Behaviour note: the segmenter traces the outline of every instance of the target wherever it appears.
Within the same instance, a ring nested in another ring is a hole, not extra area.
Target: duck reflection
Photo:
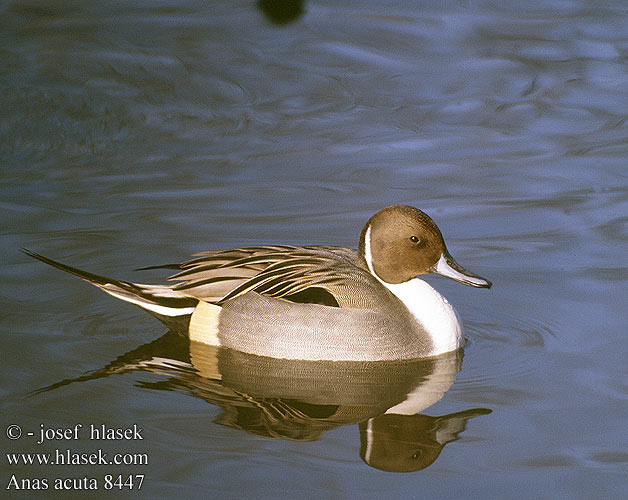
[[[162,390],[181,390],[223,408],[222,414],[216,419],[217,423],[268,438],[301,441],[316,441],[324,432],[343,425],[358,424],[361,443],[360,456],[368,465],[385,471],[404,472],[421,470],[434,462],[446,443],[456,440],[470,418],[490,413],[489,409],[474,409],[437,417],[418,414],[441,399],[453,382],[462,360],[461,350],[432,358],[414,360],[368,362],[298,361],[262,357],[222,348],[215,348],[189,340],[173,333],[169,333],[155,341],[144,345],[119,357],[103,368],[73,379],[64,380],[34,392],[41,393],[75,382],[91,380],[117,373],[145,371],[167,375],[166,379],[155,382],[139,382],[140,387]]]
[[[436,460],[445,444],[458,439],[458,434],[464,430],[468,419],[492,412],[488,409],[478,408],[437,417],[418,414],[413,415],[385,414],[359,423],[361,442],[360,456],[368,465],[381,470],[392,472],[411,472],[426,468]]]

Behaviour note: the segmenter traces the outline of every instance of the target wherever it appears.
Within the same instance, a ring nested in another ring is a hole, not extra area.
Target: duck
[[[212,250],[193,254],[190,259],[178,264],[145,267],[140,269],[175,269],[176,273],[167,278],[168,284],[143,284],[109,278],[78,269],[26,249],[21,250],[34,258],[78,277],[117,298],[141,307],[173,330],[189,336],[190,341],[278,359],[334,361],[378,361],[426,358],[458,350],[464,342],[460,317],[448,300],[422,278],[428,274],[437,274],[475,288],[491,288],[490,281],[465,269],[453,259],[436,224],[424,211],[405,205],[392,205],[382,209],[369,218],[360,233],[357,250],[338,246],[259,245],[226,250]]]

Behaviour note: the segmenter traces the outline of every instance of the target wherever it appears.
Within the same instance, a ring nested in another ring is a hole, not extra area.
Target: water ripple
[[[540,358],[546,355],[545,350],[546,341],[555,336],[555,326],[531,317],[519,318],[493,312],[490,321],[465,321],[465,331],[467,340],[465,362],[455,387],[465,392],[481,392],[485,398],[490,393],[493,400],[503,403],[510,401],[514,402],[533,397],[531,392],[523,388],[518,389],[508,388],[507,380],[516,380],[538,369]],[[481,360],[476,360],[476,356],[480,356]]]

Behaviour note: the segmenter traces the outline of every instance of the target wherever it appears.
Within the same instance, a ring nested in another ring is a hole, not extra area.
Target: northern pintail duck
[[[257,355],[288,359],[369,361],[418,358],[437,355],[457,349],[462,343],[462,330],[457,314],[448,301],[419,276],[431,273],[439,274],[473,287],[490,288],[491,282],[459,266],[448,252],[439,228],[427,214],[413,207],[397,205],[382,209],[370,218],[362,230],[357,250],[334,246],[259,246],[197,253],[183,264],[151,267],[175,268],[179,271],[168,279],[179,283],[163,285],[146,285],[106,278],[71,267],[26,250],[29,255],[81,278],[109,294],[142,307],[169,326],[184,324],[191,340],[212,345],[222,346]]]

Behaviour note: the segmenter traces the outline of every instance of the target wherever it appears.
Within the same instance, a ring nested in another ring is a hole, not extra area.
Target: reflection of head
[[[411,472],[423,469],[432,464],[439,456],[442,446],[436,439],[435,433],[437,429],[435,425],[436,418],[424,415],[409,415],[388,414],[360,423],[361,448],[360,453],[361,458],[369,465],[380,470],[391,472]]]
[[[304,12],[303,5],[303,0],[258,0],[257,4],[259,9],[263,12],[267,19],[274,24],[281,25],[296,21]]]

